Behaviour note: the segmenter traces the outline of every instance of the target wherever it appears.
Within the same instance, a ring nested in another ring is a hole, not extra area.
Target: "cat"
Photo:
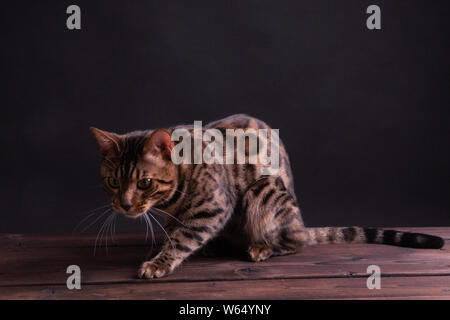
[[[441,248],[444,243],[442,238],[430,235],[362,227],[331,227],[305,228],[294,190],[293,179],[289,159],[284,145],[279,141],[279,168],[276,174],[261,176],[262,163],[226,164],[189,164],[185,163],[175,164],[170,158],[175,144],[170,135],[176,128],[185,128],[192,134],[193,126],[178,126],[172,128],[133,132],[122,135],[91,128],[102,156],[101,171],[104,188],[111,197],[111,206],[115,211],[128,217],[137,218],[152,209],[166,216],[164,223],[167,239],[156,256],[142,263],[137,274],[142,278],[158,278],[169,274],[184,260],[200,248],[218,243],[222,244],[227,241],[244,249],[251,261],[263,261],[274,255],[282,255],[294,253],[304,246],[323,243],[373,243],[418,248]],[[208,124],[202,130],[215,128],[225,135],[227,129],[271,129],[264,121],[242,114],[238,114]],[[245,150],[248,154],[248,143]]]

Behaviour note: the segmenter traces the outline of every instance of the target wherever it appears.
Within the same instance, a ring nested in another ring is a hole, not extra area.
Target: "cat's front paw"
[[[148,279],[155,278],[159,278],[164,276],[170,273],[170,271],[171,271],[169,267],[163,264],[159,264],[152,261],[147,261],[142,264],[138,272],[139,279],[140,278],[144,278]]]
[[[257,262],[263,261],[268,259],[273,254],[273,250],[269,247],[265,245],[250,245],[248,249],[248,253],[251,260]]]

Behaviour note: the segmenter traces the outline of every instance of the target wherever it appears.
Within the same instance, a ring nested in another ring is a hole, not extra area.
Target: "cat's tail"
[[[441,237],[425,234],[399,231],[395,230],[387,230],[379,228],[372,228],[358,227],[330,227],[308,228],[306,229],[309,235],[309,244],[332,243],[362,243],[381,244],[413,248],[434,249],[438,249],[443,247],[444,241]]]

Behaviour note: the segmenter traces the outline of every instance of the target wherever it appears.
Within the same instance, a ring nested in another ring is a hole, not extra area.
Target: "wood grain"
[[[320,245],[307,248],[298,254],[273,258],[259,264],[231,257],[206,258],[202,257],[191,258],[171,275],[162,279],[142,280],[136,278],[137,268],[149,253],[150,244],[145,244],[145,234],[128,233],[117,236],[113,247],[97,249],[94,257],[95,235],[20,235],[6,234],[0,235],[0,298],[5,299],[93,299],[97,298],[114,299],[182,299],[197,299],[212,298],[225,299],[256,298],[280,299],[321,298],[396,298],[450,299],[450,248],[447,243],[442,250],[424,250],[389,246],[353,244],[343,245]],[[381,290],[368,290],[365,285],[367,266],[373,264],[380,266],[386,287]],[[82,272],[82,291],[68,291],[65,284],[67,278],[66,267],[73,264],[80,265]],[[450,239],[450,228],[396,228],[437,235]],[[163,239],[159,235],[158,243]]]
[[[445,277],[389,277],[381,279],[381,289],[368,290],[366,284],[366,278],[332,279],[294,279],[223,281],[190,282],[166,283],[134,283],[87,285],[78,290],[69,290],[62,286],[35,286],[0,288],[0,297],[8,299],[137,299],[200,299],[204,300],[221,299],[267,299],[271,300],[282,299],[450,299],[450,276]]]

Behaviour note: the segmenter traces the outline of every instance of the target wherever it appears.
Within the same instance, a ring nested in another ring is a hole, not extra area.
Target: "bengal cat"
[[[171,151],[175,147],[170,134],[177,128],[185,128],[192,134],[193,126],[180,126],[172,128],[133,132],[121,135],[91,128],[102,156],[101,171],[105,190],[112,198],[112,207],[115,212],[134,218],[145,214],[151,209],[166,215],[164,226],[168,236],[159,253],[150,260],[142,263],[137,276],[147,278],[161,277],[170,273],[187,257],[214,238],[216,243],[228,241],[242,245],[251,261],[263,261],[272,256],[290,254],[304,246],[322,243],[375,243],[417,248],[441,248],[444,243],[442,239],[432,235],[359,227],[335,227],[305,228],[294,191],[293,180],[289,159],[283,143],[279,142],[279,170],[275,175],[261,176],[262,163],[226,164],[175,164],[171,159]],[[235,115],[210,123],[203,130],[214,128],[225,134],[227,129],[270,129],[264,121],[245,115]]]

